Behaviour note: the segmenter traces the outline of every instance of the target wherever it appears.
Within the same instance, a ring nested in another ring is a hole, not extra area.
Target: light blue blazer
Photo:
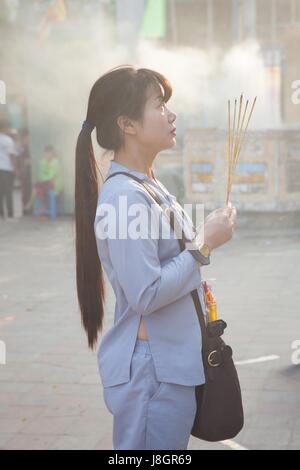
[[[187,250],[180,252],[179,244],[174,233],[172,239],[158,238],[154,239],[148,238],[104,238],[99,236],[99,224],[107,215],[104,204],[111,204],[115,207],[117,221],[119,216],[119,196],[127,195],[127,206],[136,203],[143,204],[146,211],[150,211],[153,200],[143,187],[130,177],[123,175],[117,175],[105,182],[99,194],[94,225],[98,254],[104,270],[113,288],[116,298],[113,326],[103,335],[97,352],[98,367],[103,387],[121,384],[130,381],[130,365],[140,322],[142,315],[144,320],[158,381],[186,385],[199,385],[205,383],[205,379],[201,351],[202,345],[200,325],[190,292],[197,288],[203,311],[206,315],[200,265]],[[107,175],[119,171],[128,172],[144,180],[151,185],[166,205],[171,206],[176,202],[176,197],[169,192],[157,178],[158,184],[142,173],[130,169],[112,160]],[[185,212],[190,229],[193,222]]]

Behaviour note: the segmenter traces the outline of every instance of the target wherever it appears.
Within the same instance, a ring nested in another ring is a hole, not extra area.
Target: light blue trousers
[[[176,450],[186,450],[187,448],[196,410],[195,386],[189,386],[157,381],[153,359],[151,353],[149,342],[137,338],[131,364],[130,382],[103,388],[103,398],[108,409],[113,416],[113,449],[140,450],[159,450],[163,449]]]

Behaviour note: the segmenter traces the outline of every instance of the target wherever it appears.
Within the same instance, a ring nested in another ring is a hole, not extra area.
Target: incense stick
[[[230,155],[229,156],[228,169],[229,177],[228,182],[227,195],[226,204],[228,204],[229,195],[228,190],[229,187],[230,189],[231,183],[232,171],[233,171],[232,167],[233,163],[232,157],[235,144],[235,129],[236,113],[236,109],[237,101],[235,98],[234,107],[234,117],[233,122],[232,135],[231,132],[230,123],[229,126],[229,131],[231,135]]]
[[[236,158],[237,148],[238,150],[238,144],[240,140],[240,122],[241,112],[242,108],[243,94],[241,94],[240,99],[239,106],[238,121],[235,142],[234,140],[233,152],[231,156],[230,173],[229,187],[231,190],[233,176],[234,174]],[[228,201],[227,199],[227,203],[228,205]]]
[[[230,167],[231,163],[230,159],[231,155],[231,123],[230,104],[230,100],[228,100],[228,169],[227,184],[227,188],[229,188],[230,180]],[[228,204],[228,200],[226,198],[226,205]],[[228,191],[227,194],[228,196]]]
[[[240,145],[238,152],[240,153],[243,142],[244,144],[245,137],[248,127],[252,114],[256,101],[257,97],[256,96],[253,102],[249,117],[247,123],[243,136],[243,138]]]
[[[243,94],[241,94],[240,98],[238,115],[237,130],[235,127],[236,119],[236,115],[237,101],[235,98],[234,107],[234,112],[233,127],[231,131],[231,121],[230,104],[230,100],[228,100],[228,167],[227,190],[226,205],[228,205],[232,187],[234,175],[237,163],[245,138],[248,127],[253,111],[256,102],[257,96],[254,100],[250,111],[245,129],[243,128],[248,107],[249,100],[246,101],[246,105],[243,113],[242,113],[243,103]],[[242,121],[240,121],[241,115],[242,114]]]

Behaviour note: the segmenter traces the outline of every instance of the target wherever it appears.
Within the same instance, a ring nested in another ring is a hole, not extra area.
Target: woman
[[[155,178],[152,168],[153,161],[160,151],[173,147],[175,143],[174,125],[176,116],[166,105],[172,94],[171,84],[163,75],[152,70],[125,65],[111,70],[99,78],[92,87],[89,98],[87,115],[77,141],[75,199],[77,271],[77,290],[83,325],[87,333],[89,346],[93,349],[103,326],[104,281],[102,266],[112,286],[116,297],[114,324],[104,335],[97,353],[99,370],[103,387],[105,404],[113,416],[113,449],[186,449],[196,410],[195,387],[205,382],[201,351],[201,331],[190,291],[197,288],[204,312],[205,308],[201,281],[201,265],[209,262],[208,253],[232,238],[237,211],[232,207],[220,208],[209,215],[205,223],[204,246],[191,247],[181,252],[173,230],[170,237],[163,237],[168,220],[139,181],[148,185],[170,210],[179,218],[181,211],[175,197]],[[106,180],[98,196],[97,166],[90,134],[95,127],[98,145],[114,153]],[[153,213],[153,205],[161,216],[155,235],[147,222]],[[185,213],[182,221],[191,234],[191,221]],[[139,224],[133,217],[139,208]],[[112,175],[119,172],[128,174]]]

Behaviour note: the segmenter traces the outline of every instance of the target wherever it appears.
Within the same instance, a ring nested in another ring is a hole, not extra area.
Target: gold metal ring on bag
[[[215,363],[214,365],[212,356],[216,353],[217,353],[217,350],[215,350],[211,352],[210,353],[207,360],[209,365],[212,367],[216,367],[221,365],[221,363]]]

